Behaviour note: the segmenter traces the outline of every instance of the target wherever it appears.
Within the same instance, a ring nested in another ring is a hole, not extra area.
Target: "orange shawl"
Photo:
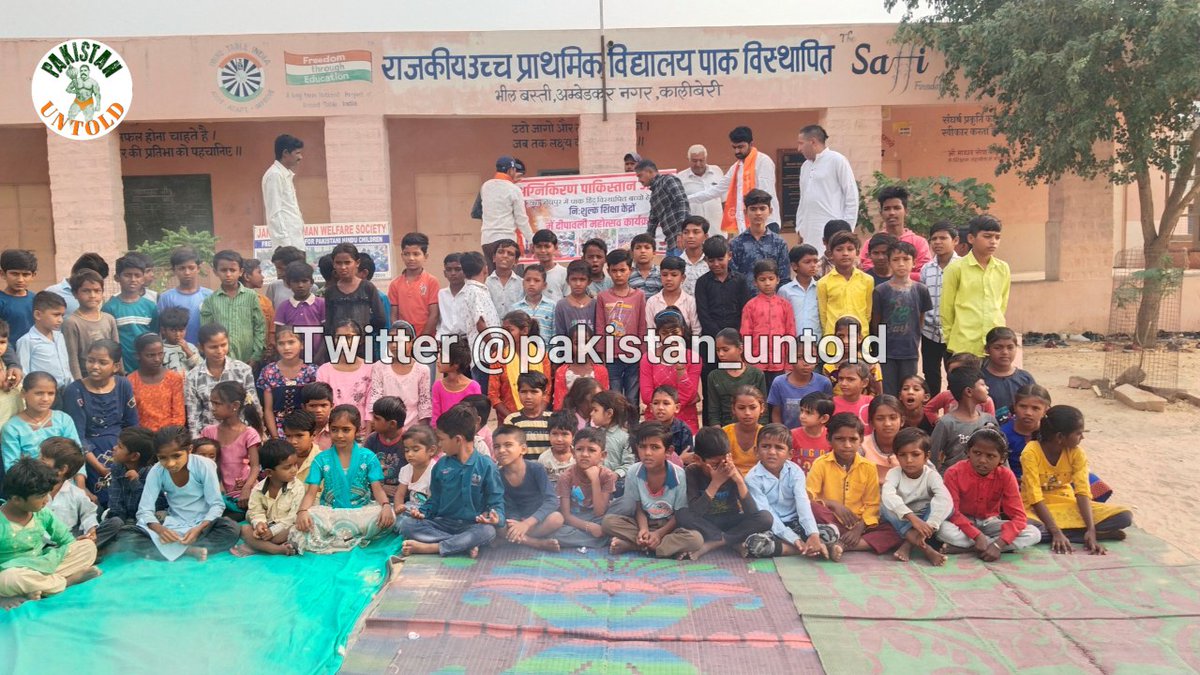
[[[752,146],[750,152],[744,160],[733,168],[721,224],[722,231],[729,236],[736,236],[739,232],[739,228],[736,218],[737,211],[745,194],[756,187],[755,171],[758,151]],[[743,172],[741,184],[743,189],[739,192],[737,171]]]

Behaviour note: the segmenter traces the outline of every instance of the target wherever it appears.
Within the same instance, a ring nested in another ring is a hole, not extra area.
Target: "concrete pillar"
[[[331,222],[392,222],[391,178],[389,148],[386,120],[383,116],[356,115],[325,117],[325,147],[327,183]]]
[[[604,122],[602,114],[582,114],[579,119],[579,165],[581,174],[614,173],[624,172],[623,159],[625,154],[635,151],[637,138],[636,113],[608,113],[608,120]]]
[[[44,260],[39,275],[54,284],[67,275],[78,256],[85,252],[98,252],[111,264],[128,250],[127,236],[124,212],[122,170],[119,149],[119,134],[114,132],[97,139],[82,141],[66,139],[54,133],[47,133],[47,147],[55,246],[53,269]]]
[[[852,107],[826,108],[821,114],[819,124],[825,129],[829,136],[828,146],[847,157],[853,169],[856,180],[865,185],[871,184],[873,172],[880,170],[882,165],[882,106],[856,106]]]
[[[1101,179],[1087,180],[1074,175],[1066,175],[1048,186],[1049,218],[1046,227],[1046,279],[1059,281],[1098,280],[1107,284],[1111,279],[1114,260],[1113,233],[1115,221],[1119,214],[1115,207],[1116,202],[1113,185]]]

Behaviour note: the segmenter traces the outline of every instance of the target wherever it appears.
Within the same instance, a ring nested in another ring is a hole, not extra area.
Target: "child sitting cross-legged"
[[[397,528],[405,538],[401,555],[424,554],[457,555],[466,553],[473,558],[478,556],[479,547],[491,542],[496,536],[496,528],[505,524],[504,489],[499,471],[492,460],[473,451],[478,415],[468,405],[458,404],[440,415],[436,421],[437,445],[444,454],[432,470],[429,499],[418,508],[408,507]]]
[[[893,442],[894,454],[899,466],[889,470],[882,487],[882,502],[881,515],[905,541],[893,555],[898,561],[907,561],[913,548],[919,549],[933,566],[945,564],[946,556],[928,545],[927,541],[937,533],[940,526],[951,514],[954,504],[939,474],[928,462],[930,445],[928,435],[920,429],[909,427],[898,432]]]
[[[862,456],[863,425],[858,416],[850,413],[838,413],[832,416],[827,426],[829,439],[832,451],[814,461],[805,481],[817,523],[837,526],[840,538],[830,546],[830,560],[840,561],[844,550],[873,551],[877,554],[883,554],[897,547],[901,542],[894,529],[879,522],[880,486],[875,465]]]
[[[77,539],[91,539],[100,550],[115,538],[122,526],[122,521],[110,519],[101,524],[97,518],[97,509],[84,490],[75,485],[71,479],[83,465],[84,457],[79,445],[73,440],[61,437],[53,437],[41,442],[40,453],[42,462],[54,468],[59,478],[57,485],[52,490],[49,508]]]
[[[394,500],[396,514],[404,514],[407,508],[418,508],[428,500],[433,466],[437,462],[438,450],[436,432],[426,424],[418,424],[409,428],[402,436],[406,463],[399,471]]]
[[[1036,526],[1028,522],[1016,478],[1007,466],[1007,443],[1003,434],[992,424],[973,432],[967,442],[967,458],[950,467],[943,475],[944,483],[953,500],[954,512],[938,529],[938,538],[945,543],[942,553],[974,553],[987,563],[999,560],[1002,552],[1030,547],[1042,541],[1042,534]]]
[[[729,546],[745,554],[745,542],[751,534],[767,532],[772,526],[772,517],[768,511],[761,510],[750,493],[745,480],[730,451],[730,442],[724,431],[711,427],[703,427],[696,435],[694,449],[699,461],[691,463],[686,469],[688,508],[679,511],[676,516],[681,527],[699,532],[705,541],[701,548],[693,553],[682,555],[694,560],[722,546]],[[785,446],[790,435],[784,426],[781,433]]]
[[[297,479],[299,464],[295,448],[284,439],[271,439],[261,445],[258,455],[266,478],[256,484],[250,493],[247,516],[248,524],[241,526],[241,537],[246,546],[254,551],[270,554],[295,555],[296,549],[288,540],[297,517],[297,512],[305,492],[304,483]]]
[[[108,508],[103,522],[115,521],[114,527],[118,532],[127,524],[131,524],[135,522],[146,479],[151,466],[156,460],[153,431],[141,426],[124,428],[121,432],[112,455],[113,470],[110,476],[108,499]]]
[[[562,474],[570,470],[575,462],[572,452],[573,441],[574,435],[578,429],[575,415],[567,410],[560,410],[550,416],[548,423],[550,442],[550,448],[539,455],[537,462],[546,470],[550,481],[556,483]]]
[[[544,468],[538,462],[524,458],[528,451],[525,442],[525,434],[520,428],[510,425],[502,425],[493,432],[493,452],[503,480],[506,524],[500,531],[509,543],[525,545],[536,549],[554,552],[559,551],[559,542],[551,537],[563,524],[563,519],[558,510],[559,500]]]
[[[686,477],[682,467],[670,463],[667,459],[669,435],[666,429],[656,421],[639,425],[634,435],[635,443],[641,461],[633,466],[628,473],[625,488],[634,504],[635,512],[634,517],[612,514],[606,515],[601,524],[605,534],[611,537],[610,552],[616,554],[639,550],[661,558],[689,557],[703,546],[703,536],[698,532],[678,527],[677,513],[687,507]]]
[[[329,431],[334,445],[318,455],[309,469],[306,492],[289,539],[298,552],[331,553],[352,550],[355,546],[362,545],[391,528],[395,520],[395,512],[382,486],[383,473],[377,456],[356,442],[362,423],[358,408],[350,403],[335,407],[329,414]]]
[[[769,424],[760,432],[756,448],[758,462],[746,476],[746,485],[759,508],[771,515],[770,533],[752,533],[745,542],[747,555],[755,558],[794,555],[829,557],[828,545],[837,541],[838,535],[835,527],[828,525],[818,525],[814,517],[807,491],[805,473],[793,462],[788,460],[790,452],[786,436],[780,432],[780,424]]]
[[[9,609],[27,600],[39,600],[42,596],[60,593],[68,586],[78,584],[100,575],[100,571],[93,566],[96,556],[96,543],[88,538],[76,539],[68,528],[46,507],[51,500],[50,492],[60,480],[57,471],[32,457],[23,457],[8,467],[3,480],[3,491],[9,499],[0,506],[0,608]],[[48,547],[47,539],[54,545]]]
[[[602,526],[617,480],[616,473],[604,466],[606,442],[604,430],[586,426],[576,433],[573,442],[574,465],[561,476],[556,487],[559,503],[559,510],[565,524],[554,536],[561,546],[571,548],[602,546],[604,533]]]

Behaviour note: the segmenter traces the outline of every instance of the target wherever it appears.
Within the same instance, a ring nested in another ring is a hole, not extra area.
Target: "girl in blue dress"
[[[119,375],[121,348],[116,341],[101,339],[92,343],[87,352],[84,379],[73,382],[64,389],[63,409],[73,420],[81,440],[87,466],[88,486],[104,506],[107,502],[108,477],[112,464],[112,453],[121,431],[125,428],[138,425],[139,419],[131,383],[124,376]]]

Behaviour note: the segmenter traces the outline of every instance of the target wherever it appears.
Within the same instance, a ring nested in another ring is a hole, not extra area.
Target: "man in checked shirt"
[[[658,227],[662,228],[668,255],[682,255],[678,237],[682,230],[683,221],[690,215],[687,195],[680,180],[674,175],[660,174],[655,162],[644,158],[634,167],[640,184],[651,190],[650,205],[647,232],[654,238]]]

